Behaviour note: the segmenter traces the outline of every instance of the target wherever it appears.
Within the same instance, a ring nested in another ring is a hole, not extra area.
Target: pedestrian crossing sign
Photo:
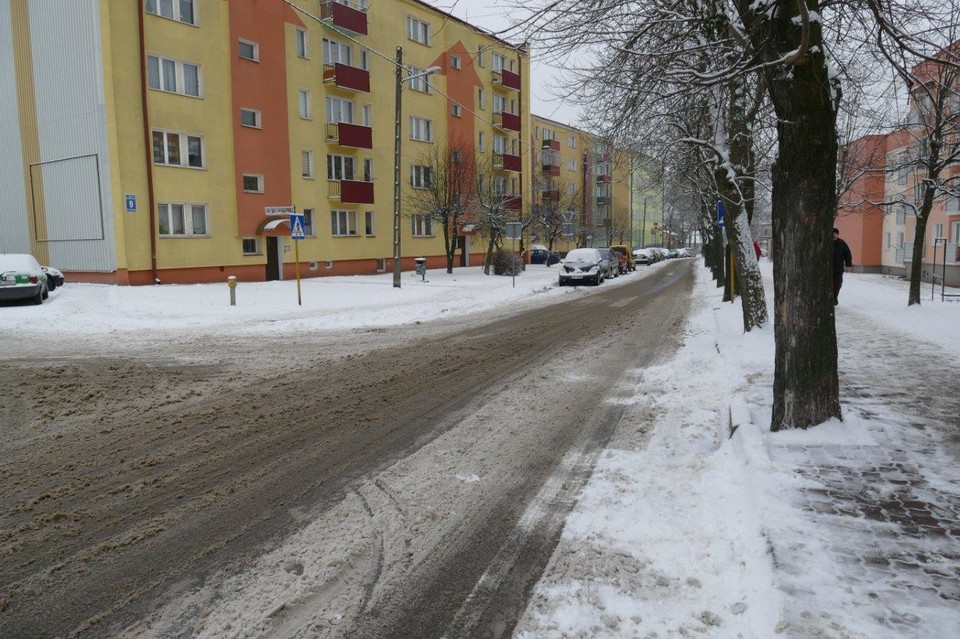
[[[291,240],[301,240],[305,239],[305,222],[304,215],[295,213],[290,215]]]

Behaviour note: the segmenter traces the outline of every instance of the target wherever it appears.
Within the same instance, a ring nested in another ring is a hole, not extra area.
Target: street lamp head
[[[442,69],[442,68],[438,66],[431,66],[424,71],[425,75],[429,75],[437,73],[443,70]]]

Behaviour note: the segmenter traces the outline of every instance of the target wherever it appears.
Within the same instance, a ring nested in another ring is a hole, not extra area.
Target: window
[[[960,215],[960,197],[948,194],[946,197],[946,203],[945,205],[947,215]]]
[[[428,94],[431,93],[431,87],[429,83],[429,75],[426,74],[426,70],[416,67],[407,65],[408,78],[413,78],[409,80],[408,84],[412,90]]]
[[[411,185],[415,188],[421,188],[423,189],[430,188],[432,184],[432,168],[428,166],[415,165],[411,167]]]
[[[241,58],[257,62],[259,62],[259,47],[257,43],[251,41],[240,39],[242,40],[238,40],[238,53]]]
[[[891,245],[891,236],[890,232],[886,232],[885,235],[885,243],[884,245],[885,249],[889,248]]]
[[[200,204],[178,203],[158,203],[158,221],[159,235],[168,237],[177,236],[208,236],[207,209],[206,205]]]
[[[372,211],[365,211],[365,236],[375,236],[375,227],[374,223],[375,217],[375,213]]]
[[[314,223],[315,219],[315,210],[311,208],[303,209],[304,223],[304,234],[311,237],[316,235]]]
[[[363,104],[361,111],[361,121],[362,125],[368,127],[372,126],[372,106],[368,104]]]
[[[360,68],[364,70],[369,70],[369,52],[366,50],[361,50],[360,54],[361,56]]]
[[[255,237],[250,238],[242,238],[242,249],[243,255],[260,255],[260,243],[259,238]]]
[[[314,178],[314,156],[312,150],[301,150],[301,173],[303,178],[312,179]]]
[[[203,139],[199,136],[195,136],[182,133],[154,130],[152,134],[153,146],[153,160],[156,165],[183,166],[197,168],[204,168],[203,147]]]
[[[571,159],[569,160],[568,161],[568,170],[570,171],[574,171],[574,173],[577,169],[577,163],[575,159]]]
[[[327,96],[325,100],[327,122],[332,123],[353,123],[353,104],[351,101],[335,97]],[[366,126],[371,126],[367,123]]]
[[[450,66],[455,69],[461,69],[461,60],[459,56],[453,55],[450,58]]]
[[[298,28],[295,30],[296,36],[296,51],[299,58],[308,58],[308,33],[303,29]]]
[[[904,233],[902,232],[898,232],[897,237],[897,247],[902,249],[904,246]]]
[[[943,223],[934,224],[934,229],[933,238],[935,239],[944,237],[943,233],[944,227]]]
[[[480,67],[485,67],[485,51],[482,45],[478,45],[477,54],[476,58],[477,62]]]
[[[955,243],[960,244],[960,221],[951,223],[952,231],[952,241]]]
[[[478,148],[480,152],[484,152],[486,148],[485,139],[485,132],[479,130],[478,135]]]
[[[363,158],[363,181],[368,182],[373,182],[373,158]]]
[[[356,215],[356,211],[334,210],[331,213],[332,236],[357,236]]]
[[[412,218],[412,236],[432,236],[433,234],[432,224],[433,220],[429,215],[414,215]]]
[[[407,19],[407,33],[408,39],[425,45],[429,45],[429,25],[426,23],[415,18],[408,16]]]
[[[493,195],[506,195],[508,192],[508,188],[509,180],[504,176],[493,176]]]
[[[508,151],[508,147],[507,138],[503,136],[497,135],[493,135],[493,152],[500,154],[506,154]]]
[[[259,110],[244,108],[240,108],[240,120],[242,126],[257,128],[261,128],[261,114]]]
[[[410,139],[415,140],[429,142],[433,141],[432,121],[430,120],[414,116],[410,116]]]
[[[575,184],[571,183],[567,185],[567,193],[571,195],[575,194]]]
[[[477,105],[480,110],[485,110],[485,96],[483,88],[478,88],[477,93]]]
[[[902,204],[897,207],[896,216],[896,224],[900,225],[905,224],[906,214],[906,205]]]
[[[264,193],[263,185],[264,181],[262,175],[254,174],[244,174],[242,177],[243,190],[246,192],[259,193]]]
[[[299,89],[298,92],[298,108],[299,116],[304,119],[310,119],[311,115],[311,96],[309,90]]]
[[[338,63],[352,66],[352,52],[349,46],[328,38],[324,38],[323,43],[324,63],[330,65]]]
[[[155,15],[167,18],[188,24],[196,25],[195,0],[146,0],[146,12]]]
[[[504,97],[494,93],[492,100],[494,113],[501,113],[506,111],[506,101]]]
[[[462,162],[462,154],[460,150],[456,149],[451,152],[451,162],[454,164],[458,164]]]
[[[347,180],[354,180],[354,161],[353,157],[331,154],[327,154],[327,179],[332,181]]]
[[[568,147],[571,148],[576,148],[577,144],[576,143],[576,137],[574,136],[568,136]]]
[[[148,58],[148,82],[151,89],[164,91],[196,97],[200,97],[200,69],[198,65],[169,59],[151,54]]]
[[[503,56],[495,52],[491,52],[491,70],[495,72],[501,72],[504,68],[505,64],[505,60]]]
[[[461,111],[462,113],[461,105],[457,104],[458,103],[453,103],[451,112],[454,117],[461,117]]]

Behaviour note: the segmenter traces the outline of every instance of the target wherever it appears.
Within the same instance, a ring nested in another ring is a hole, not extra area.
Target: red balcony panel
[[[611,199],[608,197],[599,196],[596,198],[596,202],[598,206],[603,206],[608,205],[611,203]]]
[[[510,113],[502,112],[498,114],[499,118],[499,124],[501,128],[519,132],[521,129],[521,123],[520,116]]]
[[[541,199],[542,203],[546,205],[549,204],[557,204],[560,199],[560,192],[557,190],[552,190],[548,191],[543,191]]]
[[[520,74],[504,69],[501,73],[502,82],[503,86],[517,91],[521,91],[521,83]]]
[[[522,172],[521,163],[521,156],[516,155],[503,154],[503,166],[504,170],[518,172]]]
[[[340,180],[340,201],[343,203],[366,204],[374,204],[374,190],[372,182]]]
[[[544,165],[542,168],[542,175],[545,176],[558,177],[560,174],[560,165]]]
[[[368,35],[366,11],[355,8],[338,2],[330,1],[323,3],[321,7],[322,11],[321,16],[323,20],[331,22],[333,26],[362,35]]]
[[[344,123],[337,124],[338,134],[338,144],[342,146],[355,148],[372,149],[372,128],[366,126]]]
[[[560,151],[560,144],[559,140],[554,139],[552,140],[543,140],[541,145],[541,149],[545,150]]]
[[[506,210],[515,211],[520,211],[522,208],[522,198],[519,196],[505,196],[504,201],[504,206]]]
[[[352,91],[370,92],[370,78],[369,71],[339,63],[332,65],[325,65],[324,72],[324,82],[333,82],[336,87]]]
[[[612,181],[612,176],[608,174],[604,175],[597,175],[597,183],[602,184],[610,184]]]

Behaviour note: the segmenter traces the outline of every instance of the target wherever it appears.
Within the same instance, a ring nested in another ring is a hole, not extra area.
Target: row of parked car
[[[62,272],[52,267],[41,266],[33,256],[28,254],[0,254],[0,300],[29,300],[38,305],[48,298],[49,292],[64,284],[64,276]]]
[[[637,263],[647,265],[655,263],[666,259],[683,258],[691,256],[687,248],[669,249],[661,247],[646,247],[648,248],[638,249],[633,251],[634,257]]]
[[[688,248],[670,249],[655,247],[633,250],[627,245],[614,245],[606,248],[579,248],[572,250],[561,260],[558,255],[556,260],[560,263],[559,286],[570,284],[589,283],[599,286],[605,279],[617,277],[629,271],[635,271],[638,264],[652,264],[663,260],[690,256]],[[551,261],[539,263],[555,263]]]
[[[623,245],[615,245],[610,247],[600,248],[579,248],[571,250],[560,262],[559,285],[584,283],[601,284],[605,279],[612,278],[636,269],[636,264],[629,246]]]

